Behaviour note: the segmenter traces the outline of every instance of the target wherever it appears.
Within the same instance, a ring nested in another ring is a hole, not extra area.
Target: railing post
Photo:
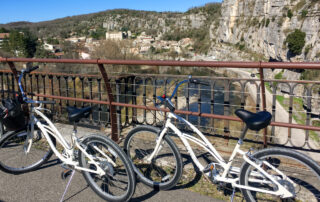
[[[128,103],[128,94],[127,96],[129,88],[128,85],[129,79],[127,76],[124,80],[125,82],[125,86],[124,93],[125,91],[124,95],[125,103]],[[128,124],[129,126],[129,116],[128,109],[129,111],[128,107],[125,107],[125,125],[126,125]]]
[[[61,76],[58,76],[56,77],[58,81],[58,90],[59,96],[62,96],[61,85]],[[59,113],[62,114],[62,101],[60,98],[59,105]]]
[[[46,75],[44,74],[42,74],[42,80],[43,90],[43,94],[46,95]],[[43,100],[47,100],[46,96],[45,98],[44,96]],[[47,105],[45,103],[44,105],[45,109]]]
[[[106,89],[107,91],[108,100],[109,104],[110,111],[111,127],[111,133],[112,140],[116,141],[117,142],[119,140],[117,128],[118,128],[117,125],[116,114],[116,110],[114,105],[112,105],[113,100],[113,96],[111,87],[109,81],[108,76],[103,64],[98,64],[99,69],[104,80]]]
[[[211,81],[210,85],[211,87],[211,91],[210,95],[211,94],[210,107],[210,111],[213,115],[214,113],[215,92],[214,88],[215,86],[215,81]],[[214,125],[214,119],[210,119],[210,123],[212,124],[210,124],[212,128],[211,131],[214,132],[215,132]]]
[[[18,84],[18,78],[19,80],[18,73],[15,66],[13,62],[7,62],[12,72],[13,73],[15,78]]]
[[[54,95],[55,94],[54,91],[53,76],[54,75],[50,75],[48,76],[50,81],[51,95]],[[51,106],[52,112],[54,112],[54,105]],[[29,74],[30,76],[32,75],[30,74]],[[32,90],[31,91],[32,93]]]
[[[16,69],[15,64],[12,62],[7,62],[13,74],[13,76],[16,80],[18,84],[19,76],[18,78],[18,73]],[[14,85],[14,81],[12,78],[12,92],[13,98],[15,97],[15,93],[14,90],[15,92]],[[10,86],[9,82],[7,82],[8,84],[8,90],[9,88],[9,84]],[[23,85],[22,83],[21,85]],[[9,95],[9,92],[8,93]]]
[[[198,88],[198,112],[201,113],[201,109],[202,103],[200,102],[202,102],[201,98],[202,94],[201,86],[199,83]],[[202,117],[198,116],[198,128],[202,127],[201,126],[201,118]]]
[[[33,78],[32,74],[29,74],[30,87],[30,91],[32,94],[31,95],[31,99],[33,99],[33,80],[32,82]]]
[[[66,97],[69,97],[69,86],[68,81],[69,77],[67,76],[63,76],[65,80],[66,92]],[[69,100],[67,100],[66,105],[68,108],[69,104]]]
[[[2,75],[5,75],[1,72],[0,76],[1,74],[1,84],[2,96],[1,94],[2,98],[3,100],[5,96],[4,91],[5,93],[4,82],[4,76]]]
[[[80,77],[81,85],[81,96],[83,100],[85,98],[84,93],[84,77]],[[84,107],[84,102],[82,102],[82,107]]]
[[[224,80],[224,92],[225,90],[224,97],[224,115],[229,116],[230,116],[231,112],[230,111],[230,95],[231,81],[227,80]],[[229,144],[230,135],[230,131],[229,127],[230,125],[230,121],[228,120],[224,120],[224,136],[226,140],[226,143]]]
[[[76,94],[76,77],[74,76],[72,76],[73,88],[73,97],[76,98],[77,97]],[[76,101],[74,101],[74,107],[76,107]]]
[[[262,101],[262,108],[265,112],[266,108],[266,102],[265,91],[264,74],[263,68],[261,66],[261,60],[259,63],[260,82],[261,89],[262,97],[261,95]],[[264,138],[264,146],[266,149],[267,145],[267,127],[265,127],[263,132]]]
[[[101,83],[101,78],[97,78],[98,86],[98,98],[100,102],[102,100],[102,96]],[[97,105],[99,106],[98,111],[98,123],[102,124],[101,123],[101,110],[102,112],[101,108],[101,104]]]
[[[121,134],[122,123],[121,122],[121,108],[120,106],[116,106],[116,112],[117,120],[118,130],[118,134]],[[121,83],[120,79],[116,79],[116,102],[118,102],[119,104],[120,100],[120,93],[121,95],[120,88]]]

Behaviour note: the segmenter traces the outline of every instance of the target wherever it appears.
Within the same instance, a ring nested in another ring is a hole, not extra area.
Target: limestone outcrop
[[[280,61],[319,61],[320,55],[320,42],[319,38],[320,34],[320,1],[316,0],[224,0],[222,4],[221,17],[219,26],[214,34],[212,34],[212,38],[218,43],[230,43],[236,45],[240,44],[250,50],[264,55],[268,58]],[[292,33],[296,28],[306,33],[305,41],[305,45],[300,55],[293,55],[289,52],[285,42],[288,34]]]

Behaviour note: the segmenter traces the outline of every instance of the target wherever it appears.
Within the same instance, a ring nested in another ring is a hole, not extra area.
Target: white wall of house
[[[107,32],[106,35],[106,40],[110,39],[113,40],[122,40],[123,38],[123,33],[121,32]]]

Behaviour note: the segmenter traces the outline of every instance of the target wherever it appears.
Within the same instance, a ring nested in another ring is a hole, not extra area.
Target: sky
[[[22,21],[37,22],[51,20],[68,16],[80,15],[81,14],[87,14],[112,9],[122,8],[139,10],[158,11],[177,11],[184,12],[192,7],[201,6],[211,2],[221,2],[221,0],[89,0],[31,0],[2,0],[0,4],[1,11],[0,14],[0,24],[3,24],[11,22]]]

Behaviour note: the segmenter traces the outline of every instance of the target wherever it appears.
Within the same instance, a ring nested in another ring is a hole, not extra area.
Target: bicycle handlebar
[[[53,101],[40,101],[29,100],[25,101],[26,103],[41,104],[54,104],[57,102]]]
[[[26,73],[30,73],[35,70],[39,68],[39,66],[35,66],[33,67],[29,67],[23,71]]]
[[[184,83],[191,83],[204,85],[209,86],[209,83],[203,82],[198,79],[191,78],[191,75],[190,78],[182,81],[177,84],[172,94],[169,98],[171,100],[173,98],[177,91],[181,84],[182,85]]]
[[[26,73],[30,73],[35,70],[39,68],[39,66],[36,66],[32,67],[28,67],[27,69],[23,69],[20,74],[18,82],[19,88],[21,92],[22,96],[24,102],[34,104],[54,104],[57,102],[53,101],[35,101],[31,99],[28,99],[23,89],[21,81],[23,77],[24,74]]]
[[[157,97],[161,102],[163,104],[171,110],[169,111],[174,111],[175,109],[174,105],[172,104],[171,100],[175,95],[179,87],[184,83],[191,83],[204,85],[209,86],[209,83],[203,82],[198,79],[194,79],[189,76],[189,79],[184,80],[178,83],[175,88],[172,94],[168,99],[165,94],[162,96],[157,96]]]

